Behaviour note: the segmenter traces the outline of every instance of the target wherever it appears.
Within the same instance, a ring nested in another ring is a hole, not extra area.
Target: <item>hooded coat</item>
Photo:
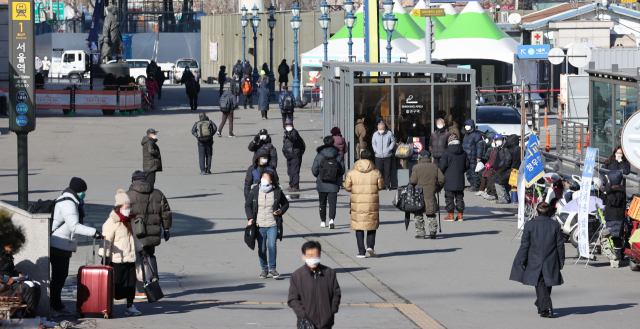
[[[358,119],[355,128],[355,134],[358,138],[359,140],[360,150],[363,150],[367,148],[367,141],[366,137],[367,133],[366,128],[362,119]]]
[[[162,163],[160,151],[157,145],[157,140],[147,136],[144,136],[141,142],[142,147],[143,163],[143,171],[147,173],[151,172],[162,171]]]
[[[143,245],[136,236],[135,225],[131,219],[131,224],[132,234],[129,234],[125,225],[121,222],[119,217],[113,209],[102,227],[102,233],[105,237],[104,248],[99,248],[99,256],[108,258],[114,263],[135,263],[136,259],[136,252],[143,251]]]
[[[261,149],[265,149],[269,152],[270,156],[270,164],[273,168],[277,168],[278,157],[276,148],[273,146],[271,138],[269,134],[265,140],[260,139],[260,135],[259,134],[254,137],[254,140],[249,143],[248,148],[249,151],[254,152],[253,161],[254,163],[258,157],[257,152]]]
[[[519,169],[521,162],[520,157],[519,136],[515,135],[510,135],[505,138],[504,145],[499,149],[499,153],[494,164],[494,168],[496,168],[496,172],[497,176],[496,183],[502,185],[506,185],[508,184],[512,169]],[[495,164],[498,160],[499,161],[497,167]]]
[[[252,165],[247,168],[246,176],[245,177],[244,192],[245,200],[249,194],[251,190],[252,185],[257,183],[261,180],[261,175],[266,171],[274,172],[277,181],[279,186],[279,178],[276,169],[271,164],[271,157],[269,152],[264,148],[259,148],[254,156],[254,160]],[[258,163],[260,157],[267,157],[268,161],[266,166],[260,165]]]
[[[449,144],[440,159],[439,168],[445,176],[444,191],[463,191],[465,187],[465,179],[464,174],[469,168],[469,162],[466,154],[459,143],[457,144]]]
[[[233,76],[239,77],[243,76],[242,75],[243,66],[241,60],[237,60],[237,62],[233,67],[232,72]]]
[[[157,246],[161,244],[161,238],[163,230],[169,230],[172,226],[172,213],[167,200],[163,193],[159,190],[154,188],[152,184],[142,179],[132,182],[127,193],[130,199],[131,205],[131,215],[136,215],[137,219],[144,219],[147,208],[147,202],[149,203],[148,210],[148,217],[146,223],[147,235],[139,237],[141,243],[145,246]]]
[[[279,78],[279,82],[287,82],[289,81],[288,76],[290,72],[289,66],[287,65],[286,60],[283,59],[283,60],[279,66],[278,69]]]
[[[53,221],[51,226],[52,232],[50,239],[50,246],[59,249],[66,251],[75,252],[77,248],[77,235],[92,236],[96,234],[96,229],[80,224],[79,217],[78,206],[80,202],[75,192],[68,188],[56,199],[68,198],[73,199],[62,201],[56,204],[53,215]]]
[[[225,66],[221,66],[218,75],[218,83],[222,85],[226,82],[227,77],[226,68]]]
[[[334,145],[339,151],[340,157],[341,155],[344,159],[344,154],[348,153],[346,152],[348,151],[346,142],[344,138],[340,135],[335,135],[333,136],[332,136],[334,140]]]
[[[450,134],[458,136],[458,140],[462,140],[462,138],[458,124],[455,121],[451,121],[448,125],[447,129]]]
[[[425,205],[424,215],[431,216],[435,214],[438,210],[435,194],[440,191],[446,182],[446,180],[441,170],[434,164],[432,162],[430,158],[426,157],[419,160],[417,164],[412,169],[412,173],[410,179],[411,184],[423,189]]]
[[[538,216],[524,225],[521,241],[521,245],[515,257],[509,279],[515,281],[531,286],[536,286],[540,275],[542,272],[546,286],[550,287],[563,284],[563,279],[560,270],[561,265],[565,262],[564,238],[560,227],[556,221],[546,216]],[[522,268],[523,264],[525,267],[524,271]]]
[[[443,154],[447,148],[448,139],[451,134],[444,127],[441,129],[436,129],[431,135],[429,143],[429,150],[434,158],[437,159],[441,158]]]
[[[606,182],[604,188],[604,192],[606,196],[603,201],[604,201],[605,207],[603,211],[606,225],[610,230],[612,237],[617,238],[622,237],[624,234],[623,224],[626,218],[625,211],[627,206],[626,189],[623,183],[622,171],[618,170],[607,172],[606,178],[602,181]]]
[[[316,188],[318,192],[329,193],[335,193],[339,192],[339,188],[342,184],[342,178],[344,174],[344,166],[345,168],[343,157],[339,154],[339,150],[334,146],[323,145],[317,148],[318,153],[315,158],[312,167],[312,174],[317,178],[316,183]],[[340,164],[341,170],[338,174],[339,180],[336,182],[326,182],[318,178],[320,170],[320,166],[323,159],[328,159],[333,158]]]
[[[258,92],[259,98],[258,103],[258,107],[260,111],[268,111],[269,109],[269,105],[270,101],[269,98],[270,94],[268,82],[261,82],[258,87]]]
[[[242,76],[249,75],[250,80],[251,78],[251,77],[253,69],[249,61],[247,61],[249,60],[245,61],[245,65],[242,69]]]
[[[464,122],[465,126],[469,125],[473,128],[470,132],[463,130],[464,135],[462,143],[462,147],[467,154],[470,163],[473,167],[477,163],[477,159],[482,157],[484,154],[484,147],[483,134],[476,129],[474,120],[470,119]]]
[[[384,189],[384,181],[381,174],[370,160],[362,159],[354,163],[354,169],[350,170],[344,183],[345,190],[352,193],[350,202],[351,206],[351,230],[377,230],[379,226],[379,198],[378,191]]]

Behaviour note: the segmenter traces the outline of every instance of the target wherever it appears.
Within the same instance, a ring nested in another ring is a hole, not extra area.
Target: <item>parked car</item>
[[[150,64],[151,60],[145,59],[127,59],[123,61],[129,65],[130,71],[130,76],[136,79],[136,83],[139,85],[144,85],[146,82],[146,70],[148,65]],[[107,63],[114,63],[117,61],[113,60]]]
[[[501,134],[504,136],[509,135],[521,135],[521,117],[519,111],[512,107],[500,106],[478,106],[476,109],[476,121],[477,129],[481,131],[489,131]],[[528,125],[525,125],[525,136],[529,134],[531,131]]]
[[[195,75],[196,81],[200,80],[199,68],[199,64],[197,60],[188,58],[181,58],[176,61],[173,74],[173,82],[178,84],[181,80],[182,76],[185,67],[189,66],[190,70]]]

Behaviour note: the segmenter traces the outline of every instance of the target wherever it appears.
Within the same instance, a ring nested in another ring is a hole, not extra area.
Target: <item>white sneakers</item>
[[[326,222],[325,221],[321,221],[321,225],[320,226],[321,228],[325,228],[326,226]]]
[[[379,255],[371,248],[367,248],[366,252],[367,251],[369,253],[370,257],[376,257]]]
[[[330,219],[329,224],[330,229],[334,229],[334,220],[332,219]]]
[[[358,254],[355,256],[358,258],[366,258],[366,255],[362,255]]]
[[[130,307],[125,310],[125,315],[133,316],[137,316],[141,315],[141,312],[134,306],[136,305],[131,305]]]

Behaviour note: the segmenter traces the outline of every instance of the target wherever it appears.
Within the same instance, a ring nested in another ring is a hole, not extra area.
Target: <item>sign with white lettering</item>
[[[10,121],[9,126],[10,130],[16,132],[29,132],[35,130],[35,86],[34,82],[35,66],[35,45],[33,1],[17,0],[11,0],[9,7],[10,12],[9,33],[9,98]]]

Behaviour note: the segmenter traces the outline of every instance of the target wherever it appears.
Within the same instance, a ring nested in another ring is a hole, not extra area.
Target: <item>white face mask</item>
[[[262,178],[261,181],[261,185],[264,186],[269,186],[270,184],[269,180],[265,178]]]
[[[261,164],[267,164],[268,160],[269,159],[261,159]]]
[[[150,137],[153,138],[155,140],[157,140],[157,135],[154,135]]]
[[[383,135],[385,131],[386,130],[378,130],[378,133],[381,135]]]
[[[622,159],[623,154],[616,153],[615,155],[616,159],[620,160],[621,159]]]
[[[316,266],[320,263],[321,259],[319,258],[306,258],[305,261],[308,265],[312,266]]]
[[[131,211],[130,209],[125,209],[127,210],[121,210],[120,213],[124,216],[129,216]]]
[[[290,132],[291,131],[293,130],[293,127],[286,127],[286,129],[285,127],[286,131]]]
[[[469,125],[465,125],[465,130],[467,131],[471,131],[472,127]]]
[[[504,143],[501,141],[497,141],[496,140],[495,145],[499,147],[500,146]]]
[[[440,129],[444,128],[444,125],[440,124],[436,126],[438,127],[436,128]]]
[[[266,140],[267,139],[267,135],[260,135],[260,139],[262,140]]]

